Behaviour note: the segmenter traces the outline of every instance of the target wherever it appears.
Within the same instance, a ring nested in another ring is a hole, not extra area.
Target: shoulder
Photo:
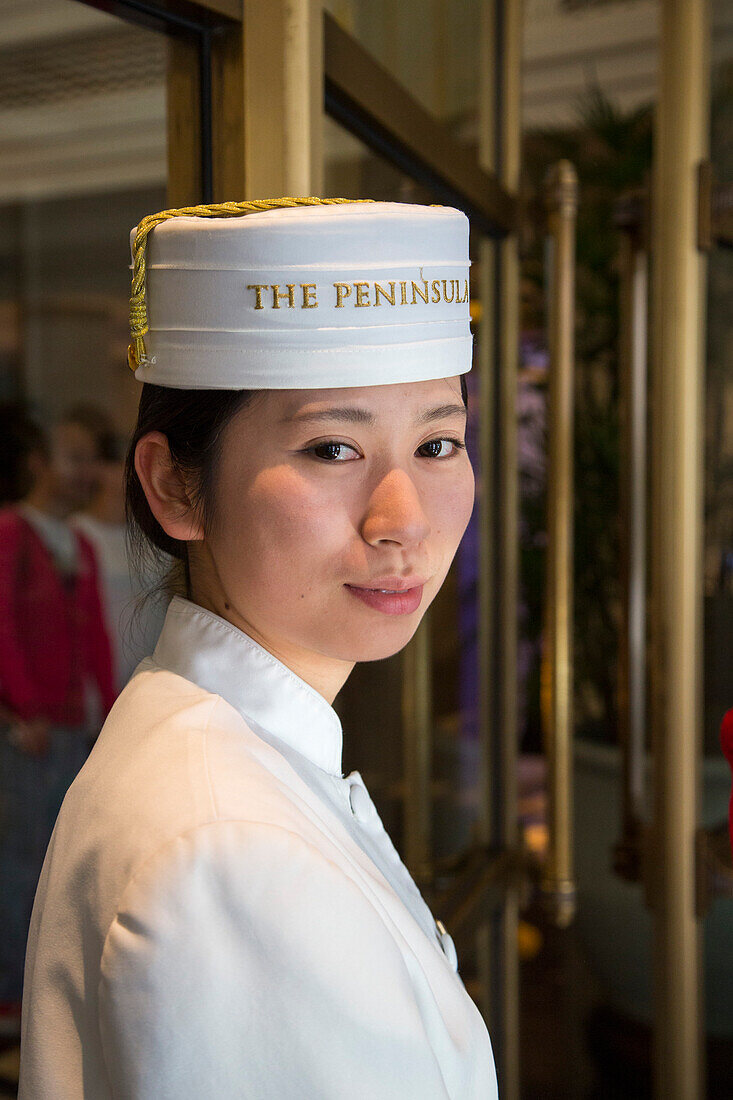
[[[303,784],[282,755],[256,735],[239,713],[221,698],[146,659],[116,702],[85,768],[84,787],[76,791],[77,809],[97,824],[100,850],[117,863],[113,910],[149,912],[154,925],[159,908],[175,914],[183,905],[187,924],[206,921],[218,907],[241,914],[253,903],[292,907],[293,896],[318,907],[328,895],[327,879],[349,881],[351,866],[311,812]]]
[[[157,664],[153,655],[143,660],[113,706],[95,749],[115,759],[110,773],[116,777],[120,766],[132,769],[143,788],[152,784],[174,790],[195,780],[202,788],[202,811],[207,819],[257,818],[274,814],[281,821],[286,802],[292,804],[289,786],[299,782],[285,756],[255,733],[244,717],[224,698]]]
[[[35,529],[18,508],[12,505],[0,508],[0,554],[7,565],[22,558],[24,568],[44,568],[47,563],[47,556],[44,552],[43,544]],[[3,579],[8,583],[8,576]]]
[[[98,744],[110,742],[123,735],[129,748],[136,740],[146,740],[152,732],[158,737],[174,736],[182,726],[207,727],[220,698],[197,684],[157,664],[154,657],[150,655],[142,659],[131,677],[117,698],[115,705],[104,725]]]
[[[216,817],[206,775],[205,738],[219,699],[195,684],[156,666],[151,658],[146,658],[115,700],[90,755],[67,797],[66,813],[87,814],[91,807],[91,824],[100,831],[100,844],[104,841],[117,853],[129,844],[137,847],[140,857],[169,836]]]
[[[137,672],[115,700],[89,756],[65,796],[57,821],[57,842],[54,852],[56,874],[62,877],[83,873],[95,885],[91,893],[80,892],[79,905],[90,898],[96,909],[95,922],[103,936],[125,886],[155,850],[179,834],[215,818],[205,767],[204,739],[217,699],[195,685],[160,670]]]
[[[255,736],[240,715],[220,697],[145,658],[115,702],[87,762],[66,797],[59,820],[70,849],[106,871],[108,913],[142,866],[160,852],[159,860],[175,856],[177,839],[218,821],[270,821],[298,828],[307,826],[286,782],[289,766],[282,756]],[[84,835],[83,853],[75,837]],[[226,828],[212,832],[227,834]],[[182,850],[190,850],[182,840]]]
[[[320,892],[312,886],[315,878],[323,883],[334,876],[340,880],[349,881],[349,875],[324,849],[300,833],[278,823],[243,819],[219,819],[201,823],[171,838],[152,852],[131,878],[120,901],[119,912],[123,913],[150,899],[178,898],[183,892],[193,899],[199,898],[202,905],[220,905],[222,889],[231,901],[238,897],[244,907],[272,903],[283,890],[304,900],[310,896],[321,906]],[[267,897],[257,892],[263,885],[267,885]]]
[[[364,1096],[404,1097],[404,1065],[410,1065],[415,1097],[444,1097],[414,993],[413,976],[396,938],[368,896],[342,867],[301,836],[275,825],[241,821],[219,821],[197,828],[156,852],[129,884],[106,938],[100,966],[99,1025],[109,1071],[114,1080],[131,1080],[127,1096],[239,1096],[243,1080],[257,1097],[317,1096],[332,1100],[342,1096],[345,1079],[364,1080]]]
[[[138,870],[125,889],[105,940],[102,961],[102,979],[112,982],[130,972],[147,975],[152,984],[150,992],[162,996],[184,966],[190,972],[200,968],[225,985],[259,973],[262,966],[272,973],[300,974],[330,970],[380,946],[395,950],[388,927],[346,863],[340,862],[300,834],[276,824],[242,820],[217,821],[195,827],[160,847]]]
[[[12,539],[17,540],[27,531],[31,530],[30,526],[17,509],[11,506],[0,507],[0,536],[3,540]]]

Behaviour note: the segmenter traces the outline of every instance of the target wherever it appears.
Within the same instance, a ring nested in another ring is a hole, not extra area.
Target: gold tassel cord
[[[307,197],[292,197],[201,205],[166,210],[143,217],[137,227],[133,248],[133,273],[130,303],[130,326],[132,341],[128,350],[128,363],[133,372],[146,359],[145,336],[149,330],[146,295],[146,245],[148,236],[155,227],[165,221],[181,217],[235,217],[266,210],[303,206],[332,205],[358,202],[363,203],[375,201],[370,199],[324,198],[311,196]]]

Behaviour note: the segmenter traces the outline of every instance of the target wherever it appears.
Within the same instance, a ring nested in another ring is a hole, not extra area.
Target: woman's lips
[[[422,598],[423,588],[423,583],[398,592],[384,592],[377,589],[363,588],[347,584],[344,586],[357,598],[370,607],[383,613],[396,615],[413,613],[419,606]]]

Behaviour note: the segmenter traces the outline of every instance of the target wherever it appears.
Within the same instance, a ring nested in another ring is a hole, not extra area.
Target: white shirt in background
[[[158,638],[165,616],[166,602],[158,596],[148,599],[142,598],[160,581],[168,562],[164,563],[160,574],[150,573],[141,577],[134,571],[129,562],[126,541],[126,525],[108,523],[84,513],[76,513],[70,522],[88,538],[94,549],[102,590],[100,594],[113,656],[115,681],[118,691],[122,690],[142,658],[152,653]]]

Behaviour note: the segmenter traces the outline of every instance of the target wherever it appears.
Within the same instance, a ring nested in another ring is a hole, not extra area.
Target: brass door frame
[[[470,217],[477,228],[491,236],[503,237],[517,227],[517,205],[515,194],[490,167],[483,164],[440,123],[436,120],[328,14],[324,12],[324,67],[326,111],[375,151],[434,192],[443,203],[460,206]]]
[[[77,0],[86,5],[167,36],[169,45],[168,84],[168,173],[170,206],[213,201],[215,190],[233,178],[242,147],[237,126],[229,127],[212,109],[213,100],[231,99],[230,73],[232,48],[242,16],[242,0],[204,0],[198,3],[187,0]]]
[[[479,333],[477,361],[480,400],[479,449],[484,482],[479,508],[478,654],[479,666],[480,809],[477,836],[490,852],[495,847],[507,865],[493,864],[501,885],[501,905],[476,933],[479,964],[484,986],[483,1012],[490,1024],[499,1055],[497,1068],[505,1100],[518,1100],[520,1091],[519,1030],[519,971],[517,945],[520,885],[516,871],[519,840],[517,773],[517,673],[519,574],[519,497],[517,443],[517,374],[519,359],[519,240],[516,232],[498,241],[481,241],[481,302],[495,304],[492,312],[487,311]],[[495,172],[511,194],[519,192],[521,155],[521,97],[523,0],[488,0],[482,7],[479,106],[479,162],[487,172]],[[492,990],[491,973],[498,975],[497,989]]]
[[[222,123],[214,116],[209,134],[201,132],[201,101],[191,97],[187,130],[197,139],[184,138],[180,129],[169,136],[174,145],[183,144],[183,150],[173,149],[171,170],[186,181],[171,183],[176,191],[197,181],[199,190],[189,201],[204,201],[199,163],[202,159],[201,145],[211,141],[211,201],[223,201],[233,193],[250,193],[257,174],[244,147],[249,142],[260,149],[267,142],[272,157],[274,140],[270,124],[274,114],[288,130],[289,120],[298,115],[300,147],[313,139],[302,128],[304,106],[311,100],[363,140],[371,148],[449,202],[462,207],[482,232],[501,238],[517,230],[517,195],[504,186],[496,173],[487,170],[354,39],[314,0],[274,0],[267,4],[237,0],[77,0],[131,21],[156,29],[204,51],[201,58],[189,50],[172,60],[179,82],[186,68],[190,86],[202,92],[202,74],[206,73],[204,97],[227,115],[226,136],[231,141],[238,121],[244,134],[234,149],[241,162],[238,173],[225,149]],[[313,97],[309,90],[316,68],[322,73],[323,96]],[[291,159],[303,160],[295,139],[286,151]],[[241,95],[253,103],[247,118],[247,106],[231,102]],[[256,116],[269,129],[265,140],[258,131]],[[318,169],[312,159],[307,171],[316,178]],[[286,193],[287,188],[270,186],[270,193]],[[181,154],[195,162],[185,170]],[[284,43],[286,25],[294,41]],[[313,186],[302,188],[302,194],[319,190]],[[238,83],[233,77],[236,68],[242,69]],[[281,164],[278,169],[287,177],[288,169]],[[293,79],[286,71],[300,69]]]
[[[627,458],[623,471],[622,502],[627,521],[624,554],[625,607],[620,666],[620,706],[624,782],[621,838],[615,850],[615,871],[631,881],[642,881],[653,924],[654,1094],[672,1100],[697,1100],[705,1095],[702,945],[701,915],[713,894],[731,891],[731,873],[720,857],[719,835],[698,828],[702,743],[703,471],[704,437],[703,412],[706,249],[715,240],[712,189],[704,168],[707,154],[710,23],[709,0],[672,0],[661,7],[660,89],[656,118],[655,162],[650,205],[644,195],[630,196],[617,213],[621,230],[622,409]],[[651,270],[650,460],[649,536],[651,545],[650,656],[649,712],[652,748],[652,796],[649,816],[644,778],[645,756],[643,653],[646,530],[640,484],[645,482],[646,268]]]

